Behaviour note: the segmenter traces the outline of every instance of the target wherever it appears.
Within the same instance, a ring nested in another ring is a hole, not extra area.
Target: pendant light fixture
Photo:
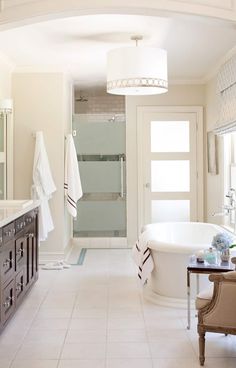
[[[142,40],[143,36],[132,36],[130,39],[136,42],[136,46],[130,47],[124,47],[111,50],[108,52],[107,63],[107,92],[111,94],[124,95],[148,95],[165,93],[168,89],[167,68],[167,51],[159,48],[138,46],[138,41]]]

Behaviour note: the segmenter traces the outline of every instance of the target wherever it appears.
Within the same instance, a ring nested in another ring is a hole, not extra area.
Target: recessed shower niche
[[[106,94],[105,92],[97,94],[81,94],[81,92],[75,95],[75,113],[73,117],[73,132],[80,172],[83,191],[83,196],[78,203],[78,216],[73,227],[73,237],[126,237],[126,139],[125,116],[125,101],[123,96],[114,96]]]

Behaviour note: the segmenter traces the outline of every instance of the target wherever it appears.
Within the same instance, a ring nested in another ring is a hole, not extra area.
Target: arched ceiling
[[[157,16],[106,14],[88,15],[51,20],[7,30],[0,32],[0,51],[8,57],[16,67],[15,71],[58,70],[69,73],[75,84],[80,87],[105,85],[106,73],[106,52],[113,48],[133,45],[129,37],[135,34],[143,34],[143,40],[139,46],[149,46],[166,48],[168,55],[168,62],[169,78],[171,82],[202,83],[209,74],[213,72],[216,66],[235,45],[236,31],[234,24],[219,20],[188,15],[182,15],[170,13],[165,15]]]

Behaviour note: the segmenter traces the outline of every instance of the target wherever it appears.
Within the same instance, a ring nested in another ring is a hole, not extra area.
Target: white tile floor
[[[0,337],[0,368],[164,368],[192,368],[199,367],[198,360],[198,339],[196,331],[196,318],[192,318],[192,331],[186,331],[186,311],[161,307],[146,301],[142,299],[142,291],[138,284],[134,267],[129,250],[122,249],[118,250],[113,249],[101,250],[88,250],[83,266],[72,266],[70,270],[56,271],[40,271],[40,278],[16,314]],[[207,334],[206,345],[206,368],[236,368],[236,337],[217,334]]]

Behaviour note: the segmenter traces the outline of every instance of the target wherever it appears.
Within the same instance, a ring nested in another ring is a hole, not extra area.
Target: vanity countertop
[[[0,201],[0,228],[8,224],[26,213],[36,208],[40,205],[40,201],[36,200],[21,200],[23,201],[15,200],[8,200],[10,201],[4,200],[6,201]]]

